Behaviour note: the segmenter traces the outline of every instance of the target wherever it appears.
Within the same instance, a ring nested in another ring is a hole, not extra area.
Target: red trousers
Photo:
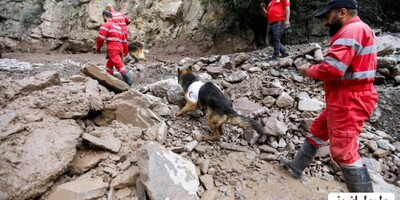
[[[123,74],[127,71],[123,64],[121,56],[122,56],[122,51],[120,50],[116,50],[108,49],[109,58],[106,64],[107,70],[107,72],[113,75],[113,68],[115,67],[119,73]]]
[[[326,107],[310,126],[310,133],[306,136],[309,143],[315,146],[319,146],[329,141],[331,156],[334,161],[341,165],[349,165],[354,163],[360,159],[360,155],[358,153],[358,136],[360,135],[365,120],[369,119],[373,111],[378,99],[377,93],[372,84],[367,87],[359,89],[344,89],[344,88],[332,90],[326,92]]]

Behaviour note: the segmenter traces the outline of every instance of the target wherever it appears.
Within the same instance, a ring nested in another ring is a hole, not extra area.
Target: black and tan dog
[[[130,56],[132,56],[135,60],[135,62],[139,62],[137,61],[142,60],[146,62],[147,63],[148,61],[146,57],[145,58],[145,53],[148,53],[148,50],[144,49],[142,44],[138,42],[135,42],[128,45],[128,49]]]
[[[178,69],[178,83],[182,86],[185,93],[186,104],[175,116],[180,116],[188,112],[193,111],[200,107],[207,110],[209,128],[210,128],[213,135],[204,137],[204,140],[214,141],[218,141],[224,133],[223,128],[223,124],[228,123],[240,126],[244,128],[252,128],[258,132],[262,137],[265,133],[265,129],[257,122],[251,118],[240,115],[235,111],[229,98],[223,94],[221,90],[215,86],[212,82],[208,82],[204,83],[200,81],[197,76],[193,74],[192,67],[184,69]]]

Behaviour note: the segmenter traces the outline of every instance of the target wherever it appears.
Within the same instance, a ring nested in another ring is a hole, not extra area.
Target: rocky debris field
[[[278,163],[281,156],[292,157],[303,142],[311,122],[325,106],[322,82],[299,76],[295,68],[306,62],[317,63],[321,61],[324,50],[317,43],[289,47],[292,53],[290,57],[270,61],[271,48],[246,53],[182,59],[178,62],[131,63],[129,67],[136,83],[122,92],[115,92],[95,79],[95,73],[88,76],[81,71],[87,64],[70,60],[55,64],[34,64],[6,58],[0,60],[0,131],[0,199],[159,199],[295,199],[327,199],[329,192],[347,192],[341,173],[329,156],[329,147],[321,147],[315,160],[305,171],[305,176],[300,180],[293,179]],[[380,95],[380,99],[371,121],[366,123],[360,137],[359,151],[370,170],[376,192],[393,192],[400,199],[400,170],[399,95],[399,47],[383,39],[379,47],[378,72],[376,84]],[[192,66],[198,76],[205,81],[211,81],[221,88],[232,100],[235,110],[260,122],[268,132],[262,143],[256,141],[262,137],[252,130],[247,130],[231,125],[225,125],[225,133],[219,142],[204,142],[201,137],[209,132],[205,113],[199,110],[180,117],[173,115],[185,105],[181,87],[177,82],[177,68]],[[108,84],[120,84],[114,76]],[[93,64],[98,65],[102,63],[94,59]]]

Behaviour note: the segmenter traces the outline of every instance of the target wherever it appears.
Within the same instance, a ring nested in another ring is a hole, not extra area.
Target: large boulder
[[[101,84],[110,89],[117,92],[121,92],[129,90],[131,88],[125,82],[111,75],[104,70],[97,66],[93,64],[89,63],[85,63],[82,67],[81,70],[83,73],[94,79],[98,80]]]
[[[36,115],[42,115],[40,121],[34,121],[24,124],[24,130],[15,135],[10,136],[0,143],[0,176],[0,181],[3,185],[0,188],[0,197],[5,200],[10,199],[26,199],[33,198],[46,191],[51,186],[58,176],[62,174],[66,171],[76,152],[76,147],[79,137],[83,131],[74,120],[63,120],[41,113],[36,113]],[[21,121],[23,117],[19,115]]]
[[[150,199],[185,199],[189,200],[194,199],[198,199],[197,194],[199,183],[198,177],[196,173],[195,165],[191,162],[180,156],[164,148],[159,144],[155,142],[147,142],[139,149],[138,156],[138,164],[140,171],[140,179],[144,185],[147,193]]]

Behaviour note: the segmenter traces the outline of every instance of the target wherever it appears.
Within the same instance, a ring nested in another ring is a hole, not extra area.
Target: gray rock
[[[398,65],[394,67],[391,72],[390,76],[393,78],[398,77],[396,76],[400,76],[400,65]]]
[[[285,134],[288,129],[286,124],[282,121],[279,120],[275,117],[270,117],[264,122],[265,126],[266,132],[268,135],[276,136],[280,136]]]
[[[249,77],[247,73],[244,71],[240,71],[242,70],[234,72],[224,79],[226,81],[230,83],[237,83],[242,81],[248,78]]]
[[[162,144],[164,143],[167,137],[168,129],[167,125],[165,122],[161,122],[159,123],[154,125],[148,129],[147,128],[146,135],[149,140],[154,140]]]
[[[394,151],[396,148],[387,141],[385,140],[378,140],[376,141],[379,147],[385,150],[392,151]]]
[[[262,90],[262,94],[265,96],[271,96],[276,97],[282,94],[283,93],[283,89],[281,88],[263,88]]]
[[[296,69],[299,69],[301,66],[306,65],[310,65],[310,64],[307,59],[306,59],[302,57],[301,58],[297,58],[294,62],[294,64],[296,67]]]
[[[196,192],[198,191],[199,182],[194,164],[180,156],[165,149],[159,144],[155,142],[147,142],[141,146],[138,152],[138,164],[140,171],[140,179],[146,188],[147,193],[151,199],[198,199]]]
[[[260,136],[255,130],[252,130],[248,129],[250,130],[245,130],[243,134],[244,134],[244,137],[248,144],[252,145],[255,144]]]
[[[391,69],[395,67],[396,63],[396,59],[391,57],[379,57],[378,55],[377,60],[377,67],[380,68],[387,68]]]
[[[83,178],[85,179],[80,179],[70,182],[65,183],[56,187],[53,192],[51,192],[47,199],[52,200],[57,200],[61,197],[66,200],[87,199],[92,199],[102,197],[105,193],[107,189],[108,185],[107,183],[103,182],[101,178]]]
[[[207,190],[211,190],[215,187],[214,184],[213,177],[211,175],[207,174],[205,175],[204,175],[200,177],[200,181],[205,188]]]
[[[76,146],[79,138],[83,131],[80,126],[76,124],[75,120],[61,120],[50,115],[46,115],[39,121],[30,123],[24,131],[22,131],[18,139],[12,139],[8,138],[0,143],[0,181],[2,185],[0,192],[2,199],[27,199],[36,197],[45,192],[54,182],[56,178],[63,174],[70,164],[76,152]],[[35,112],[29,110],[36,115],[43,115]],[[21,105],[26,110],[28,106]]]
[[[207,73],[211,75],[213,78],[217,78],[219,76],[223,74],[223,69],[222,67],[208,66],[206,68]]]
[[[251,101],[246,97],[242,97],[242,98],[237,99],[231,104],[233,104],[233,108],[240,114],[246,116],[250,116],[258,111],[263,108],[258,104]]]
[[[79,151],[74,157],[71,167],[71,172],[78,174],[81,174],[91,169],[96,166],[96,165],[107,157],[107,153],[102,152],[88,151]]]
[[[317,100],[315,99],[302,99],[304,100],[300,100],[298,105],[298,109],[302,111],[320,111],[325,107],[325,103]]]
[[[271,107],[273,106],[275,102],[275,98],[271,96],[266,96],[262,101],[263,105],[270,108]]]
[[[311,99],[311,98],[307,92],[301,92],[297,95],[297,99],[302,100],[304,100]]]
[[[95,65],[90,63],[87,63],[82,66],[81,71],[85,74],[94,79],[98,80],[100,84],[104,85],[104,86],[113,90],[117,92],[121,92],[129,90],[130,88],[125,82],[114,77],[108,73],[104,70]]]
[[[246,60],[246,54],[244,53],[239,53],[234,57],[233,62],[234,66],[236,67],[242,65]]]
[[[200,170],[203,174],[207,174],[207,173],[209,169],[210,164],[210,160],[208,159],[204,159],[200,162],[199,166]]]
[[[225,55],[222,55],[219,61],[218,66],[219,67],[226,69],[232,69],[234,68],[234,64],[231,60],[229,56]]]
[[[386,157],[392,153],[389,151],[387,151],[382,149],[378,149],[374,151],[373,154],[375,156],[379,158]]]
[[[400,152],[400,142],[398,141],[396,142],[395,142],[392,144],[396,147],[396,151]]]
[[[294,62],[291,58],[283,58],[279,60],[279,67],[284,68],[286,68],[292,66]]]
[[[276,148],[271,147],[267,145],[263,145],[259,147],[260,151],[263,152],[277,154],[278,152],[276,149]]]
[[[293,106],[294,102],[294,100],[288,93],[284,92],[276,99],[276,104],[278,107],[285,108],[291,108]]]
[[[277,155],[266,153],[261,153],[259,157],[259,159],[269,161],[279,160],[278,159]]]
[[[92,135],[85,133],[82,136],[82,138],[88,141],[94,145],[99,147],[110,151],[116,153],[118,152],[121,146],[121,141],[120,141],[116,138],[110,135],[108,135],[108,137],[104,139],[96,137]]]
[[[192,58],[186,57],[184,58],[179,61],[179,65],[183,66],[185,68],[190,67],[188,66],[192,66],[196,63],[195,62]]]
[[[5,111],[5,113],[1,115],[0,116],[0,130],[6,128],[10,123],[12,121],[16,118],[17,114],[13,111],[9,110],[11,111]]]
[[[378,145],[375,141],[371,140],[368,140],[364,141],[365,146],[373,152],[378,149]]]
[[[314,59],[317,63],[321,63],[323,60],[324,59],[323,54],[321,50],[322,49],[316,49],[314,52]]]
[[[399,84],[400,84],[400,75],[398,75],[394,77],[396,83]]]
[[[194,140],[186,144],[185,145],[184,147],[187,152],[191,152],[198,144],[198,141]]]
[[[203,194],[201,198],[201,200],[212,200],[217,199],[219,195],[218,188],[215,188],[211,190],[206,190]]]
[[[221,143],[220,144],[221,148],[229,150],[243,152],[247,152],[248,150],[248,148],[240,146],[233,144],[223,142]]]
[[[135,90],[131,90],[114,96],[105,106],[105,108],[101,114],[94,119],[95,123],[101,126],[106,126],[110,124],[115,120],[122,123],[126,124],[130,124],[136,127],[139,127],[147,129],[148,128],[163,121],[162,117],[160,117],[157,113],[153,112],[150,108],[154,108],[152,102],[149,98]]]
[[[278,143],[278,147],[281,148],[285,148],[287,145],[286,141],[282,138],[280,138]]]
[[[111,187],[115,189],[119,189],[127,187],[134,186],[135,185],[137,180],[140,175],[139,167],[135,166],[131,166],[130,168],[123,172],[118,174],[111,182]]]
[[[378,51],[377,55],[382,57],[392,55],[395,50],[394,46],[385,42],[378,42]]]

